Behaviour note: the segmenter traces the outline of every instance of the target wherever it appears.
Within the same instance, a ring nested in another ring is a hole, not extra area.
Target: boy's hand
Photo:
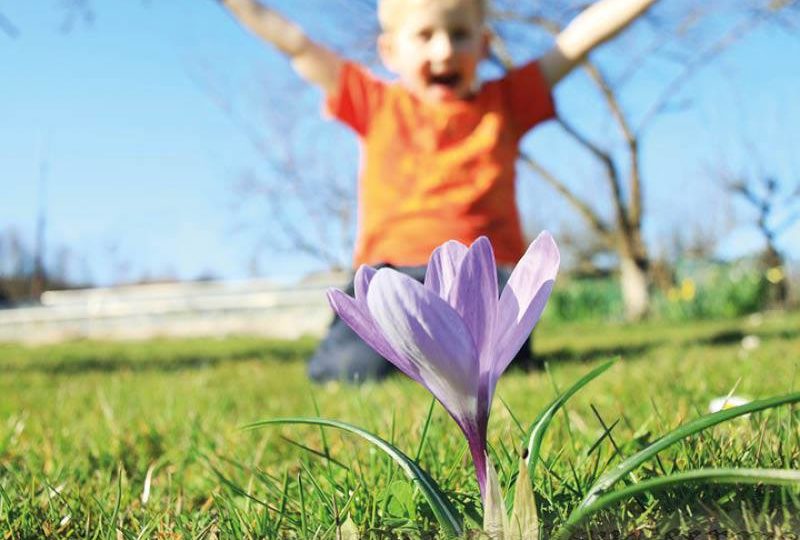
[[[557,36],[555,46],[541,58],[540,65],[546,79],[552,88],[565,76],[594,48],[615,36],[658,0],[599,0],[581,13]]]
[[[335,53],[309,39],[298,26],[284,18],[272,10],[265,7],[256,0],[219,0],[219,3],[226,7],[240,23],[252,32],[274,46],[290,58],[295,69],[303,78],[319,86],[328,94],[335,93],[338,87],[339,77],[343,60]]]

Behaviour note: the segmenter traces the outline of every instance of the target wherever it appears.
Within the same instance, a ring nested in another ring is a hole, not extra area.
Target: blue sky
[[[73,252],[70,273],[103,284],[149,276],[169,275],[188,279],[203,274],[239,279],[254,274],[287,281],[320,266],[306,257],[262,249],[254,259],[262,234],[257,205],[244,209],[234,187],[244,171],[266,169],[242,131],[212,96],[221,94],[252,124],[260,118],[250,106],[264,90],[291,82],[294,75],[281,57],[244,32],[212,1],[151,2],[95,0],[95,21],[61,31],[65,15],[58,1],[0,1],[0,11],[20,30],[16,39],[0,33],[0,233],[13,227],[32,243],[38,206],[44,201],[48,218],[47,240],[51,249],[65,245]],[[726,54],[719,64],[696,77],[683,94],[691,107],[658,120],[645,144],[649,220],[645,230],[654,245],[676,228],[709,223],[723,231],[720,254],[732,257],[755,249],[757,237],[735,221],[747,217],[741,206],[725,204],[717,188],[697,179],[724,160],[733,169],[751,161],[751,154],[742,150],[742,133],[747,134],[765,164],[777,174],[800,181],[800,165],[791,144],[800,129],[800,65],[800,40],[774,30],[763,30]],[[560,228],[572,218],[546,188],[522,175],[519,202],[530,227]],[[553,125],[537,131],[525,145],[547,158],[554,169],[565,175],[591,178],[597,169],[573,156],[574,150],[560,139]],[[331,158],[343,169],[356,168],[355,141],[342,127],[317,123],[319,95],[309,93],[295,99],[305,126],[323,125],[324,135],[334,141]],[[558,101],[574,105],[563,113],[586,122],[599,134],[612,131],[605,116],[581,106],[581,95],[592,92],[578,76],[558,88]],[[290,7],[306,28],[334,37],[336,30],[310,4],[275,2]],[[626,99],[632,111],[652,96],[659,80],[657,66],[633,86]],[[800,259],[800,227],[793,228],[781,243],[791,258]],[[46,190],[41,192],[41,163],[47,163]],[[602,53],[618,54],[620,47]]]

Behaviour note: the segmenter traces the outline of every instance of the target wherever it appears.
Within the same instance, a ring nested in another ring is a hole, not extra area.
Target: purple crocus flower
[[[469,248],[455,241],[446,242],[433,252],[428,265],[424,284],[390,268],[376,270],[363,264],[355,274],[355,299],[336,289],[329,290],[328,297],[334,310],[363,340],[407,375],[428,389],[452,416],[467,438],[482,496],[486,496],[486,436],[490,408],[497,381],[521,347],[539,319],[553,286],[560,259],[558,248],[549,233],[543,232],[531,245],[512,273],[502,293],[498,295],[496,265],[491,245],[487,237],[481,237]]]

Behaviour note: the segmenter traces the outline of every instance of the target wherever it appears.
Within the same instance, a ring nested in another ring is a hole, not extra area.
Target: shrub
[[[652,317],[674,321],[738,317],[761,310],[767,305],[769,283],[765,275],[755,262],[745,260],[729,263],[698,262],[692,261],[679,263],[675,269],[675,284],[665,290],[653,289],[651,311]],[[561,279],[557,284],[545,313],[545,319],[556,322],[598,320],[622,320],[624,313],[624,305],[618,279],[614,277],[574,278]]]

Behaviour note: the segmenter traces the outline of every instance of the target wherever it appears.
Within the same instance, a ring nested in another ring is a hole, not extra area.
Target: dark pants
[[[382,379],[395,370],[394,366],[361,340],[337,315],[330,326],[326,335],[321,342],[309,362],[308,371],[310,378],[316,382],[324,382],[333,380],[357,382]],[[512,364],[526,368],[534,368],[539,367],[534,359],[529,338],[514,359]],[[399,267],[395,269],[423,283],[426,267],[421,266]],[[510,270],[500,268],[498,272],[498,280],[501,291],[510,276]],[[347,295],[354,296],[354,284],[352,279],[346,290]]]

